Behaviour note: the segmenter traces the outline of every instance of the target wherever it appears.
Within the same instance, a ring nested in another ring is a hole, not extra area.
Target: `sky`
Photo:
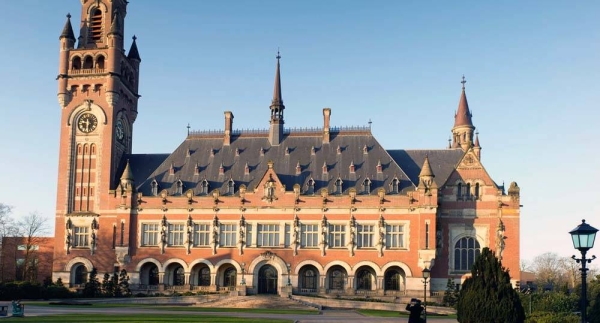
[[[139,114],[134,126],[133,153],[171,153],[186,137],[188,122],[196,130],[223,129],[223,110],[235,113],[234,129],[267,128],[277,52],[281,52],[281,77],[286,127],[322,127],[322,108],[332,108],[332,126],[367,125],[371,119],[374,137],[387,149],[434,149],[447,147],[461,90],[461,77],[465,74],[467,96],[482,148],[482,163],[498,184],[516,181],[521,188],[521,259],[529,260],[548,251],[568,258],[575,252],[568,232],[584,220],[600,229],[600,153],[598,141],[600,134],[600,1],[352,1],[346,0],[262,1],[130,0],[125,25],[126,49],[135,33],[141,58]],[[60,108],[57,98],[59,39],[68,12],[72,14],[75,28],[80,18],[80,0],[28,0],[24,1],[0,1],[0,44],[0,179],[0,202],[14,207],[13,216],[18,218],[37,211],[53,223],[57,181]]]

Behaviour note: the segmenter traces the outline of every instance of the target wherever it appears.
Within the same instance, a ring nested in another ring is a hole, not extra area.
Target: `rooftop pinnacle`
[[[455,117],[455,122],[454,127],[463,126],[469,126],[473,127],[472,121],[471,119],[472,115],[469,109],[467,100],[465,92],[465,85],[466,81],[464,75],[463,75],[461,83],[462,83],[462,91],[457,111]]]

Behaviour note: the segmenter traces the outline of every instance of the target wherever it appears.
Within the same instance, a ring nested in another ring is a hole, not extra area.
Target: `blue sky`
[[[135,33],[142,59],[139,110],[134,130],[134,153],[169,153],[184,140],[189,122],[193,129],[222,129],[225,109],[235,113],[234,128],[267,128],[277,48],[281,50],[282,82],[286,127],[322,126],[322,107],[332,108],[332,125],[366,125],[371,118],[374,136],[388,149],[445,148],[459,98],[462,74],[467,78],[467,96],[480,137],[484,165],[497,183],[517,181],[522,191],[521,256],[527,260],[550,250],[566,257],[574,253],[568,232],[585,219],[600,229],[599,119],[600,91],[600,2],[534,1],[321,1],[180,1],[131,0],[125,26],[127,49]],[[57,87],[59,36],[69,11],[76,27],[80,16],[80,0],[30,0],[26,1],[1,1],[0,40],[0,103],[1,115],[0,202],[13,206],[16,218],[36,210],[51,220],[54,215],[57,172],[60,107],[56,98]]]

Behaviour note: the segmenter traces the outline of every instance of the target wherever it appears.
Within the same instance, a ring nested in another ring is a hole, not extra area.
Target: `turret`
[[[125,168],[120,179],[120,183],[123,190],[131,192],[133,190],[134,178],[133,173],[130,166],[129,160],[127,160]]]
[[[283,139],[283,127],[284,123],[283,112],[285,108],[283,103],[281,91],[280,72],[280,58],[279,51],[277,55],[277,62],[275,80],[273,97],[272,102],[270,108],[271,114],[270,121],[269,140],[270,144],[275,146],[280,144]]]
[[[435,176],[433,172],[429,161],[428,156],[426,156],[419,176],[419,180],[418,189],[423,190],[429,195],[431,195],[431,190],[437,188],[437,186],[433,180]]]
[[[69,52],[73,49],[76,40],[74,34],[70,19],[71,15],[67,13],[67,20],[64,26],[61,34],[59,38],[60,42],[59,68],[58,83],[58,99],[62,108],[66,107],[70,100],[70,94],[67,88],[69,64]]]
[[[476,133],[475,140],[473,148],[474,153],[475,153],[479,160],[480,158],[481,160],[481,147],[479,142],[478,133],[477,131]]]
[[[453,129],[452,127],[453,139],[454,143],[452,147],[456,148],[460,147],[465,151],[473,146],[473,135],[475,128],[472,122],[472,115],[469,109],[468,102],[466,96],[465,89],[465,85],[466,81],[464,75],[461,84],[462,82],[462,91],[457,111],[455,115],[455,121]]]

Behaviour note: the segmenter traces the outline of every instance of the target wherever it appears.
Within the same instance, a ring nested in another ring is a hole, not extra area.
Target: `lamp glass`
[[[423,278],[428,279],[430,276],[430,270],[428,268],[424,268],[426,269],[423,269],[422,274],[423,274]]]
[[[581,224],[573,230],[569,232],[572,236],[573,244],[575,249],[583,250],[587,250],[593,248],[594,243],[596,234],[598,230],[584,222],[586,221],[582,219],[582,224]]]

